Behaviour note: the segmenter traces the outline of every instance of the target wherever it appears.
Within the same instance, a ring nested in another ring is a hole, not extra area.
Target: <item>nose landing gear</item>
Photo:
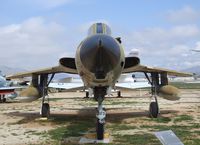
[[[96,114],[97,120],[97,127],[96,125],[97,138],[98,140],[102,140],[104,137],[104,127],[106,115],[106,112],[103,108],[102,102],[103,102],[101,98],[100,97],[98,101],[97,116]]]
[[[105,109],[103,107],[103,103],[104,97],[106,94],[106,88],[102,88],[103,87],[99,88],[95,88],[94,91],[94,96],[96,101],[98,101],[98,105],[96,117],[97,117],[96,128],[96,135],[98,140],[103,140],[104,138],[104,127],[105,123],[106,113]]]

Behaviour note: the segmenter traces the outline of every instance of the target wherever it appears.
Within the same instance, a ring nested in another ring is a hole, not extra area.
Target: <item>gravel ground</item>
[[[16,100],[11,100],[6,103],[0,105],[0,145],[12,145],[35,144],[45,144],[45,140],[50,140],[49,136],[43,133],[46,132],[59,126],[59,125],[51,122],[47,120],[41,121],[39,113],[40,108],[41,104],[39,100],[29,103],[20,103],[17,98]],[[116,116],[121,119],[130,124],[134,118],[129,117],[132,116],[148,116],[148,111],[150,99],[149,98],[149,92],[144,90],[139,90],[135,91],[123,91],[122,94],[123,98],[116,98],[114,93],[113,96],[109,97],[104,101],[105,107],[107,111],[107,117],[112,119],[112,116]],[[52,118],[56,116],[64,117],[72,115],[88,116],[94,116],[95,114],[96,103],[91,99],[83,99],[86,93],[78,92],[65,92],[61,93],[57,93],[48,95],[51,99],[50,101]],[[200,90],[190,89],[185,90],[181,90],[181,99],[177,101],[169,101],[159,98],[160,113],[170,117],[171,115],[185,113],[194,116],[196,122],[199,123],[200,119]],[[143,123],[139,121],[133,123],[139,124]],[[130,134],[135,132],[128,132]],[[125,134],[126,132],[120,132]]]

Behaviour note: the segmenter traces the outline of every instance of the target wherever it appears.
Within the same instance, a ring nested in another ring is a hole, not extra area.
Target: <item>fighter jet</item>
[[[104,137],[104,127],[106,115],[105,109],[103,107],[103,101],[106,95],[111,93],[112,88],[114,88],[117,81],[121,74],[139,72],[143,72],[151,85],[152,97],[152,102],[150,103],[149,112],[151,116],[156,118],[158,116],[159,110],[157,98],[157,95],[162,96],[167,99],[173,100],[177,99],[178,93],[178,89],[168,84],[168,75],[179,76],[191,76],[191,74],[174,71],[155,67],[150,67],[140,64],[140,58],[134,55],[125,57],[124,51],[120,37],[114,38],[111,34],[111,30],[109,26],[103,23],[95,23],[89,28],[88,32],[88,36],[78,45],[76,53],[74,58],[70,57],[64,57],[59,60],[59,64],[60,65],[44,69],[22,73],[15,74],[6,77],[10,79],[32,76],[32,85],[25,90],[24,94],[29,95],[35,96],[35,99],[42,97],[41,116],[45,117],[49,117],[50,113],[50,108],[49,104],[45,102],[45,98],[47,95],[47,90],[48,86],[56,73],[64,73],[79,74],[83,82],[85,87],[93,90],[94,95],[94,99],[98,102],[97,113],[96,117],[97,117],[96,129],[97,139],[101,141]]]

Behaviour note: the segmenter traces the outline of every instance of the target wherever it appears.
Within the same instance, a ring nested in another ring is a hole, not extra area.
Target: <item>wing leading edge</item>
[[[180,72],[168,69],[155,67],[151,67],[142,65],[136,65],[138,66],[129,67],[124,69],[122,73],[126,73],[137,72],[154,73],[152,72],[163,73],[168,73],[166,74],[172,76],[176,76],[185,77],[191,76],[194,75],[190,73]]]
[[[5,77],[8,79],[11,79],[20,78],[32,76],[34,74],[38,75],[45,74],[61,73],[66,73],[77,74],[77,70],[75,69],[70,68],[61,66],[54,66],[56,67],[51,67],[43,69],[35,70],[36,71],[31,71],[20,73],[19,73]]]
[[[75,63],[75,58],[66,57],[59,59],[59,65],[57,66],[47,68],[43,69],[33,70],[35,71],[29,71],[21,73],[19,73],[5,77],[8,79],[13,79],[27,77],[34,75],[51,74],[59,73],[63,73],[78,74]]]

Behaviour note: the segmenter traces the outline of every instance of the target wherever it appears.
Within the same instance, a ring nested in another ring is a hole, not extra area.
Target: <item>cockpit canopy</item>
[[[88,31],[88,35],[102,34],[111,35],[111,30],[109,26],[103,23],[96,23],[94,24],[90,27]]]

